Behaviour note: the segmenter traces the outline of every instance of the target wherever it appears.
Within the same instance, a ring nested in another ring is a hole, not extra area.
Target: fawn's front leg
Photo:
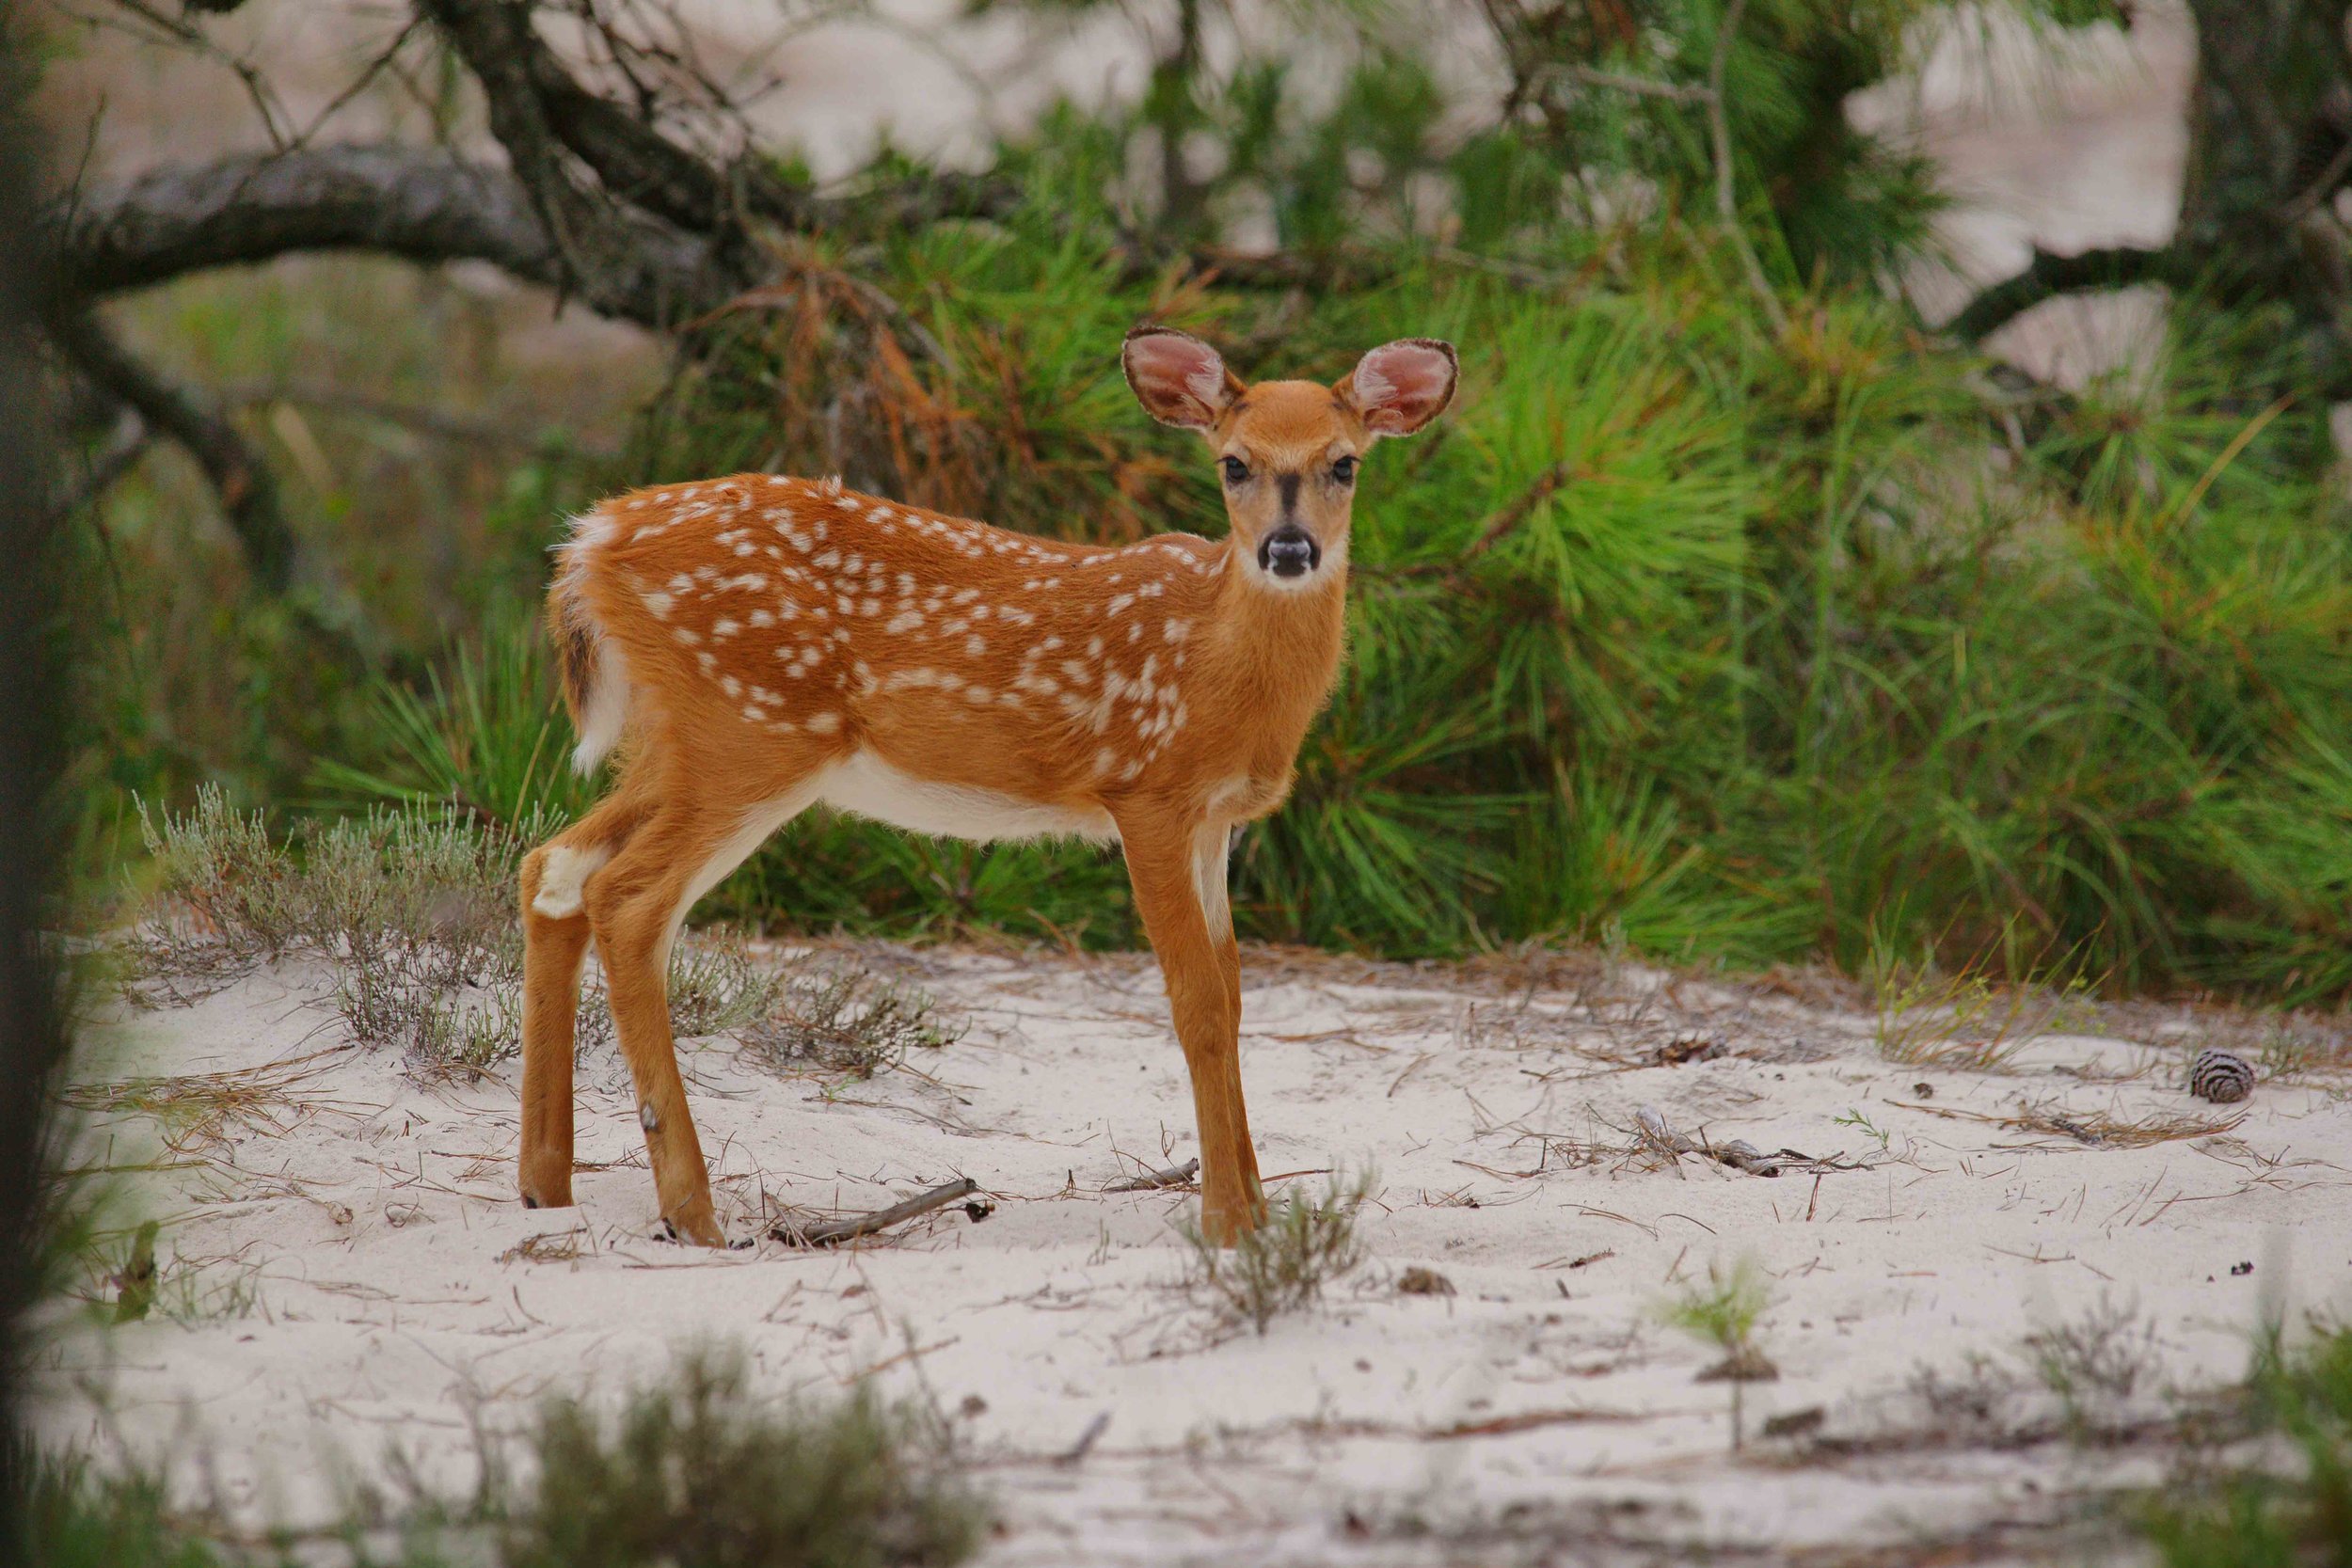
[[[1264,1204],[1248,1125],[1238,1062],[1239,997],[1237,956],[1224,894],[1226,830],[1222,824],[1189,821],[1172,825],[1120,818],[1120,825],[1136,901],[1164,975],[1176,1031],[1186,1060],[1195,1103],[1202,1166],[1202,1230],[1209,1241],[1224,1245],[1257,1227]]]

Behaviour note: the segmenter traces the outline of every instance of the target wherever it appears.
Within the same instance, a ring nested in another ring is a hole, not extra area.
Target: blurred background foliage
[[[582,805],[533,612],[563,515],[615,487],[747,468],[844,474],[851,485],[1041,533],[1111,541],[1223,527],[1213,473],[1196,442],[1149,423],[1121,384],[1115,351],[1132,323],[1159,318],[1216,341],[1242,375],[1340,376],[1365,347],[1402,334],[1445,336],[1463,350],[1463,395],[1446,420],[1369,463],[1359,508],[1349,666],[1283,812],[1250,830],[1233,867],[1244,936],[1421,957],[1530,941],[1591,943],[1687,964],[1938,964],[2311,1002],[2352,990],[2352,544],[2308,300],[2243,287],[2176,287],[2143,354],[2074,389],[2031,383],[1925,320],[1890,280],[1929,245],[1942,194],[1929,161],[1855,128],[1848,97],[1897,71],[1937,9],[1921,0],[1496,0],[1481,8],[1510,79],[1501,104],[1453,100],[1417,52],[1415,5],[1296,0],[1294,25],[1339,71],[1311,91],[1292,55],[1206,48],[1235,36],[1212,0],[1184,0],[1155,23],[1149,89],[1123,106],[1060,105],[994,150],[993,172],[1018,198],[983,221],[859,222],[771,239],[770,282],[691,325],[625,399],[532,368],[517,347],[537,298],[494,300],[391,261],[316,261],[194,278],[118,306],[122,329],[183,372],[251,395],[236,417],[269,453],[314,570],[283,598],[252,587],[191,468],[158,454],[103,491],[70,533],[80,771],[96,785],[80,851],[93,878],[135,853],[131,799],[184,802],[203,782],[291,815],[412,795],[506,823]],[[1116,855],[1080,847],[937,844],[814,813],[782,833],[704,908],[771,927],[1137,942]],[[2119,18],[2113,5],[2057,0],[2022,8],[2040,37]],[[1044,33],[1102,7],[979,0]],[[922,170],[885,151],[868,182]]]

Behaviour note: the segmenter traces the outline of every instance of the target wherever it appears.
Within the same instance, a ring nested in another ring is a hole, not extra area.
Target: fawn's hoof
[[[568,1180],[561,1181],[524,1181],[520,1186],[519,1196],[524,1207],[531,1210],[572,1207],[574,1202]]]
[[[728,1244],[723,1231],[718,1225],[707,1197],[683,1206],[677,1211],[663,1216],[663,1224],[675,1239],[692,1244],[713,1248],[723,1248]]]

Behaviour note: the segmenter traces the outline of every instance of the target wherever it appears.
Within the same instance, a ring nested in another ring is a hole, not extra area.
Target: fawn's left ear
[[[1446,408],[1454,395],[1458,374],[1458,358],[1452,344],[1430,339],[1399,340],[1368,352],[1334,389],[1375,436],[1406,436],[1419,431]]]

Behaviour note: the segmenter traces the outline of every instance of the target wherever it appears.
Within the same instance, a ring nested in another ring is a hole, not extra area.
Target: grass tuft
[[[2352,1560],[2352,1329],[2338,1326],[2322,1333],[2301,1350],[2289,1351],[2274,1330],[2260,1343],[2243,1403],[2250,1435],[2262,1441],[2250,1457],[2241,1449],[2233,1462],[2181,1475],[2147,1500],[2141,1526],[2165,1568],[2239,1568],[2248,1564],[2335,1564]]]
[[[418,1490],[396,1501],[370,1493],[354,1497],[342,1523],[303,1532],[282,1556],[263,1557],[214,1509],[176,1510],[160,1477],[142,1471],[104,1472],[84,1460],[21,1453],[9,1472],[23,1479],[28,1552],[5,1554],[38,1568],[225,1568],[228,1563],[346,1561],[387,1568],[949,1568],[974,1553],[989,1522],[985,1503],[955,1477],[944,1422],[863,1390],[834,1403],[764,1399],[752,1388],[741,1354],[707,1350],[682,1356],[666,1379],[634,1389],[610,1416],[580,1398],[556,1398],[543,1406],[528,1437],[535,1480],[518,1483],[499,1438],[485,1434],[481,1485],[469,1499],[448,1499]],[[374,1548],[396,1540],[394,1558]]]
[[[987,1516],[977,1501],[947,1474],[944,1439],[933,1423],[862,1390],[834,1407],[774,1402],[753,1392],[741,1355],[707,1351],[684,1356],[667,1381],[633,1391],[617,1415],[607,1418],[582,1401],[560,1398],[544,1408],[533,1442],[539,1489],[499,1530],[501,1568],[651,1568],[657,1564],[693,1564],[695,1568],[881,1568],[883,1564],[920,1568],[960,1562],[977,1545]]]
[[[1248,1324],[1263,1336],[1275,1318],[1313,1306],[1328,1284],[1361,1265],[1370,1254],[1357,1228],[1359,1211],[1373,1190],[1374,1177],[1368,1171],[1348,1180],[1334,1175],[1320,1200],[1293,1192],[1272,1206],[1259,1228],[1227,1247],[1210,1243],[1193,1219],[1179,1227],[1191,1251],[1185,1285],[1197,1295],[1207,1298],[1220,1319],[1232,1325]]]
[[[788,990],[785,975],[755,958],[742,932],[724,927],[703,930],[675,944],[668,973],[668,997],[674,1035],[690,1037],[740,1031],[768,1016],[780,1003]]]
[[[2060,1402],[2069,1431],[2080,1435],[2111,1424],[2120,1407],[2149,1382],[2155,1369],[2155,1323],[2134,1307],[2116,1303],[2104,1296],[2078,1317],[2036,1328],[2023,1338],[2024,1357],[2036,1377]]]
[[[193,1003],[270,961],[302,958],[326,966],[333,1003],[354,1042],[398,1050],[426,1072],[479,1072],[512,1055],[520,1044],[522,940],[515,907],[515,873],[526,845],[546,833],[546,818],[536,812],[517,830],[461,810],[414,801],[313,823],[300,840],[273,840],[258,814],[240,814],[209,785],[187,814],[149,816],[144,824],[161,882],[151,911],[125,943],[131,973],[124,989],[148,1005]],[[913,1050],[948,1045],[958,1034],[925,995],[854,969],[831,969],[803,980],[763,963],[740,932],[719,927],[691,934],[674,947],[668,977],[673,1031],[681,1037],[736,1033],[757,1058],[779,1069],[808,1064],[866,1077]],[[266,1115],[274,1084],[232,1073],[213,1079],[143,1082],[79,1088],[76,1102],[92,1109],[146,1108],[200,1139],[230,1120]],[[584,988],[577,1038],[583,1053],[612,1039],[612,1022],[600,986]]]
[[[830,969],[780,987],[763,1013],[737,1032],[747,1054],[759,1064],[783,1073],[810,1067],[864,1079],[900,1062],[911,1050],[936,1050],[951,1045],[961,1035],[961,1025],[941,1017],[928,993],[857,970]]]
[[[2080,981],[2053,991],[2036,986],[2005,982],[1979,967],[1946,975],[1926,968],[1909,972],[1898,967],[1883,975],[1878,988],[1876,1042],[1880,1055],[1888,1062],[1910,1067],[1990,1073],[2007,1072],[2016,1053],[2038,1038],[2068,1030],[2087,1009]]]
[[[20,1440],[8,1473],[22,1480],[19,1518],[24,1533],[22,1553],[8,1556],[33,1568],[225,1568],[236,1559],[194,1529],[172,1510],[166,1486],[158,1477],[137,1472],[122,1475],[101,1472],[83,1459],[37,1453]]]
[[[514,910],[514,876],[527,835],[421,803],[373,809],[361,816],[313,823],[300,845],[272,839],[259,816],[233,811],[219,789],[206,786],[187,815],[143,816],[142,829],[161,872],[156,906],[127,942],[133,974],[125,988],[146,1002],[191,1003],[276,958],[305,958],[328,965],[334,1006],[357,1043],[400,1049],[419,1065],[448,1069],[483,1069],[515,1050],[519,1024],[520,932]]]
[[[1727,1268],[1710,1260],[1705,1284],[1694,1283],[1660,1309],[1666,1323],[1723,1351],[1723,1359],[1697,1373],[1697,1381],[1726,1381],[1731,1386],[1731,1447],[1737,1452],[1743,1441],[1743,1388],[1746,1382],[1777,1380],[1778,1369],[1755,1342],[1755,1331],[1772,1296],[1759,1268],[1752,1259],[1742,1258]]]

